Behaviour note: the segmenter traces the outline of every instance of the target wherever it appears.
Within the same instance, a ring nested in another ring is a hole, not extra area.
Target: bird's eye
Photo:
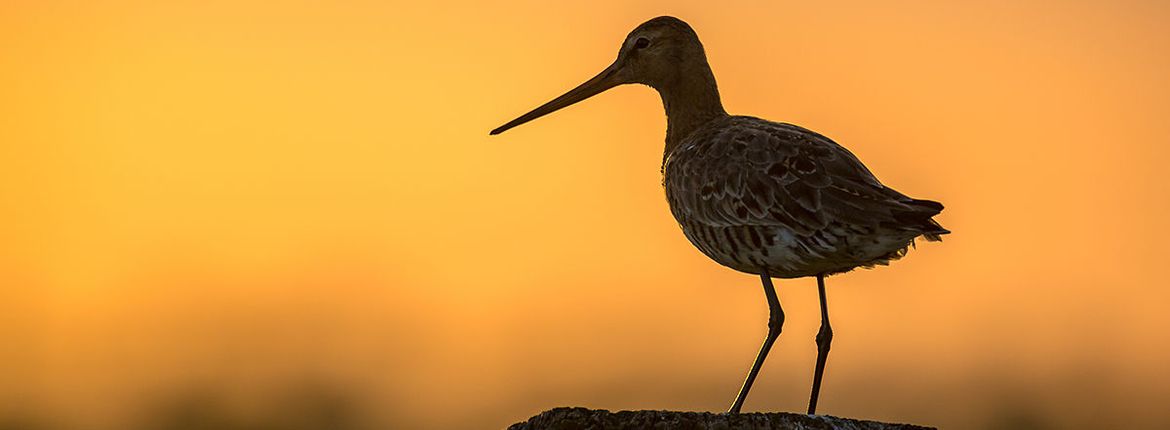
[[[641,37],[636,40],[634,45],[634,49],[640,49],[644,48],[648,46],[650,42],[648,38]]]

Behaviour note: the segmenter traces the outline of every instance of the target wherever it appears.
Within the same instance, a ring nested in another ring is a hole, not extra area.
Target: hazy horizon
[[[689,21],[703,41],[727,110],[817,130],[853,151],[883,182],[909,195],[946,204],[938,220],[954,232],[941,243],[922,243],[894,265],[828,278],[828,297],[835,336],[818,413],[962,429],[1001,428],[1170,427],[1170,294],[1161,265],[1170,209],[1166,164],[1170,159],[1170,40],[1165,29],[1170,5],[1156,2],[849,2],[830,5],[673,2],[564,4],[390,3],[358,0],[349,2],[10,2],[0,7],[0,346],[0,429],[240,428],[500,428],[555,406],[722,411],[730,405],[764,335],[767,307],[757,279],[711,263],[685,240],[666,206],[659,170],[665,125],[661,102],[651,88],[627,85],[496,137],[487,132],[594,75],[611,62],[627,32],[650,17],[667,14]],[[787,321],[744,410],[803,412],[811,379],[819,319],[814,279],[776,280]]]

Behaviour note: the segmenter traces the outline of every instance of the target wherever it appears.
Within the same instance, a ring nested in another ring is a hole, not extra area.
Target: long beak
[[[622,83],[616,77],[619,67],[617,61],[599,74],[582,84],[562,95],[511,121],[491,131],[489,135],[496,135],[514,127],[525,123],[586,99]]]

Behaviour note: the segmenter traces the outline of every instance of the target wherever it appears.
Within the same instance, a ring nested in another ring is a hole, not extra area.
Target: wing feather
[[[913,199],[885,186],[849,151],[826,137],[795,125],[771,122],[751,117],[730,117],[684,140],[664,164],[664,179],[672,209],[688,219],[712,226],[733,226],[752,225],[785,227],[798,234],[812,234],[835,222],[857,227],[876,228],[880,226],[907,229],[921,227],[932,216],[941,211],[941,204]]]

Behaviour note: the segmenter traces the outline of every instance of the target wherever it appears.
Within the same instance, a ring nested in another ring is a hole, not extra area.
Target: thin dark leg
[[[765,270],[761,277],[769,308],[768,333],[735,401],[728,412],[732,414],[739,413],[750,389],[770,349],[780,334],[785,315],[782,310],[770,276]]]
[[[828,316],[826,298],[824,279],[824,275],[818,275],[817,278],[822,321],[820,329],[816,338],[816,342],[818,349],[818,354],[815,369],[811,395],[808,410],[809,415],[815,414],[824,369],[833,335]]]

